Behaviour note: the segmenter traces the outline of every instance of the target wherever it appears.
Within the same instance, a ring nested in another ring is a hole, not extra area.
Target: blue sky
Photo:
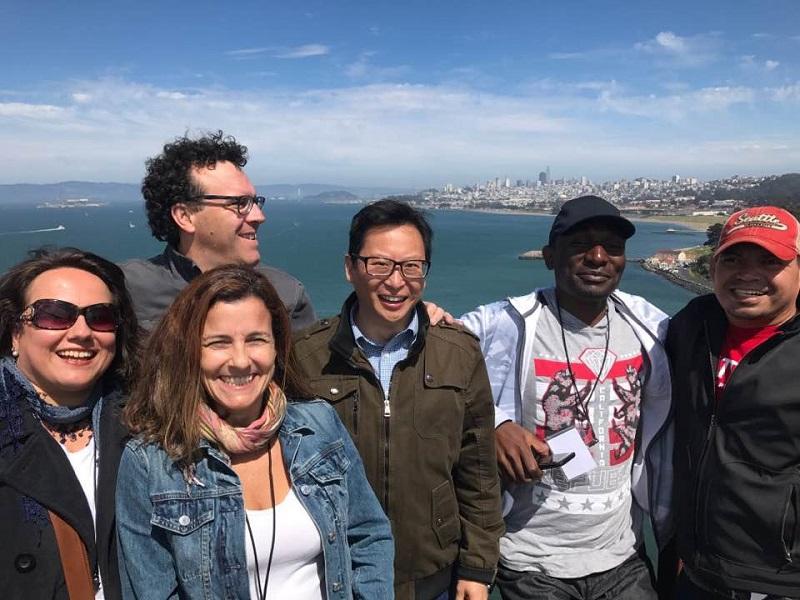
[[[800,2],[767,0],[639,2],[463,2],[406,0],[402,2],[154,2],[73,2],[4,0],[0,12],[0,183],[60,181],[70,179],[137,182],[142,178],[144,158],[157,153],[163,143],[183,133],[222,128],[250,147],[249,175],[257,183],[323,183],[420,187],[475,183],[491,177],[533,178],[549,164],[554,177],[586,175],[594,180],[679,175],[709,179],[738,174],[769,174],[800,170]]]

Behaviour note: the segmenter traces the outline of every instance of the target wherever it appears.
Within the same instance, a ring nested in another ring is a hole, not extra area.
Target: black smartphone
[[[539,468],[543,470],[559,468],[563,466],[575,457],[575,452],[569,452],[571,453],[557,454],[552,454],[538,461]]]

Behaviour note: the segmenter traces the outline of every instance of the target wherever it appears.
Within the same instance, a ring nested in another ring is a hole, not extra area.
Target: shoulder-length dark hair
[[[123,271],[112,262],[95,254],[71,247],[57,248],[44,247],[30,252],[29,258],[12,267],[0,279],[0,356],[10,356],[13,333],[21,326],[19,317],[27,306],[27,290],[36,277],[50,270],[62,268],[72,268],[85,271],[101,279],[110,291],[119,317],[119,325],[116,331],[116,348],[115,357],[103,377],[105,381],[110,377],[114,378],[113,382],[125,389],[132,383],[136,371],[140,333],[131,298],[127,290]]]
[[[132,432],[142,435],[146,441],[159,443],[171,457],[178,461],[190,461],[201,440],[198,413],[199,405],[208,399],[202,380],[201,367],[202,335],[208,313],[213,306],[220,302],[230,303],[252,297],[261,299],[270,314],[276,349],[276,359],[273,379],[289,398],[311,398],[297,368],[292,350],[290,321],[287,311],[274,288],[263,274],[249,267],[230,265],[210,270],[200,275],[181,291],[150,336],[141,366],[140,376],[125,410],[124,419]]]

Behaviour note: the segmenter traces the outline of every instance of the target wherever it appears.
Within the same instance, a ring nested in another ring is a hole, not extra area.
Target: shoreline
[[[635,223],[639,222],[646,223],[661,223],[669,225],[679,225],[691,230],[699,232],[705,232],[709,226],[715,223],[723,223],[726,217],[703,217],[684,215],[630,216],[622,212],[622,216]],[[436,210],[441,210],[469,212],[502,215],[525,216],[544,216],[555,217],[552,213],[544,211],[532,211],[516,209],[478,208],[437,208]]]
[[[673,284],[683,288],[697,295],[712,293],[713,289],[710,285],[706,285],[699,282],[686,279],[679,276],[674,273],[650,266],[646,261],[642,260],[638,262],[643,270],[650,272],[663,278]]]

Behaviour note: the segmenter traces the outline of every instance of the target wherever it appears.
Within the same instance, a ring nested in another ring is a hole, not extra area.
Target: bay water
[[[425,296],[457,316],[481,304],[513,295],[526,294],[536,287],[552,285],[554,277],[541,260],[518,260],[519,253],[542,248],[554,217],[439,210],[428,212],[434,232],[432,263]],[[297,203],[273,203],[264,207],[267,219],[258,232],[263,261],[287,271],[305,283],[319,316],[335,314],[351,289],[344,276],[343,258],[346,251],[350,220],[361,205],[305,205]],[[142,204],[138,202],[83,209],[39,209],[31,207],[0,207],[0,273],[24,258],[29,250],[45,245],[73,246],[92,251],[115,261],[133,257],[148,257],[160,252],[164,245],[151,236]],[[649,256],[659,249],[690,247],[705,241],[705,234],[674,225],[637,221],[637,233],[627,244],[627,257],[638,258]],[[629,261],[620,289],[645,297],[672,315],[694,295]]]

